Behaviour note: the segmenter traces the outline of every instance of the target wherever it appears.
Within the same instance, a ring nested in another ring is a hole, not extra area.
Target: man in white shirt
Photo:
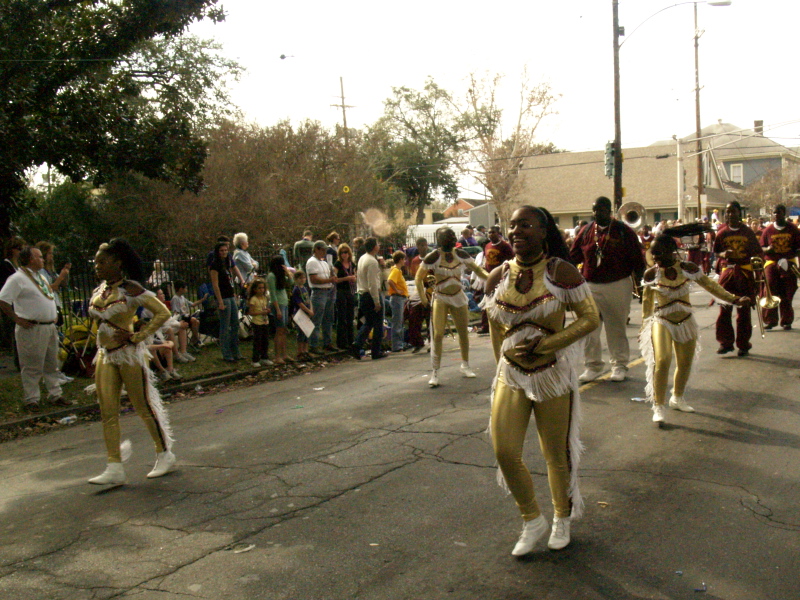
[[[308,259],[305,270],[311,290],[311,302],[314,313],[313,320],[315,327],[309,339],[309,352],[320,354],[324,351],[335,351],[332,341],[332,329],[334,321],[335,297],[335,284],[338,280],[332,267],[326,260],[327,244],[320,240],[313,243],[313,256]],[[320,329],[322,333],[322,347],[320,350]]]
[[[39,384],[43,376],[48,392],[48,401],[57,406],[70,406],[70,402],[62,398],[58,364],[58,334],[56,326],[57,312],[54,295],[49,285],[40,272],[44,265],[42,254],[38,248],[27,246],[19,254],[20,269],[8,278],[0,293],[0,308],[15,324],[15,337],[19,358],[25,405],[30,412],[39,412],[40,389]]]
[[[364,324],[360,327],[351,350],[352,355],[359,361],[361,357],[360,352],[371,330],[372,331],[371,356],[373,360],[384,358],[389,353],[383,353],[381,349],[383,322],[383,304],[381,296],[381,269],[377,257],[380,247],[376,238],[370,237],[365,242],[365,254],[358,260],[357,275],[357,290],[359,294],[359,308],[365,319]]]

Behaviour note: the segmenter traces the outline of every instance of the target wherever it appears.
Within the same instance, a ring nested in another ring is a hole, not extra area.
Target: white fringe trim
[[[569,490],[572,506],[570,518],[579,519],[583,515],[584,503],[579,484],[579,471],[580,461],[585,448],[580,438],[582,419],[582,410],[576,366],[583,355],[585,338],[561,351],[556,351],[557,356],[561,352],[566,364],[570,365],[569,383],[567,391],[571,394],[570,426],[568,436],[568,449],[571,468]],[[496,480],[499,487],[504,490],[507,495],[511,493],[499,466],[496,471]],[[493,380],[491,389],[490,406],[493,404],[497,380],[497,375]],[[491,408],[487,433],[491,444]],[[504,363],[502,359],[498,366],[498,375]],[[542,399],[536,401],[547,401],[545,397],[541,395]],[[558,365],[549,370],[554,370],[560,365],[561,357]],[[502,374],[506,375],[509,370],[504,370]],[[507,386],[510,380],[505,379]]]
[[[654,311],[660,316],[665,316],[678,313],[685,313],[692,314],[692,307],[676,302],[664,307],[656,305]]]
[[[105,361],[118,366],[122,365],[141,366],[144,372],[146,401],[149,405],[154,417],[161,432],[166,450],[171,450],[174,441],[174,437],[168,413],[164,405],[159,391],[156,385],[156,376],[149,367],[149,361],[151,356],[144,343],[134,344],[108,354],[104,348],[99,348],[94,360],[95,364],[101,355]],[[91,385],[86,388],[87,393]]]
[[[581,302],[592,295],[589,286],[585,281],[576,287],[567,289],[557,286],[550,278],[546,272],[544,279],[545,286],[552,295],[558,300],[564,304],[571,304]]]
[[[700,355],[701,349],[699,329],[693,315],[689,320],[678,326],[657,317],[648,317],[643,323],[639,338],[639,350],[646,364],[645,375],[646,379],[645,396],[647,403],[654,404],[654,383],[655,357],[652,339],[652,327],[655,321],[667,328],[675,342],[684,343],[692,340],[696,341],[694,356],[695,360]]]
[[[639,336],[639,348],[641,355],[645,361],[645,375],[646,379],[645,392],[645,397],[647,402],[653,404],[654,400],[654,371],[655,363],[654,350],[652,342],[652,327],[654,319],[652,316],[644,320]]]
[[[434,298],[434,302],[440,302],[457,308],[469,305],[468,304],[468,299],[463,289],[460,292],[452,296],[439,293],[435,293]]]

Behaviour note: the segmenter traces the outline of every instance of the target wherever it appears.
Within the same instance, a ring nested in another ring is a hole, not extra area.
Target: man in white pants
[[[45,265],[40,250],[34,247],[24,247],[19,256],[20,269],[8,279],[0,292],[0,309],[16,324],[15,337],[19,358],[25,405],[30,412],[39,412],[40,389],[39,384],[43,377],[48,391],[48,401],[55,406],[70,406],[70,402],[62,398],[58,362],[58,334],[56,325],[57,311],[54,296],[49,284],[39,272]]]
[[[570,258],[577,265],[582,263],[582,274],[589,284],[601,317],[601,327],[596,329],[586,337],[585,356],[585,371],[578,377],[581,382],[593,381],[603,373],[604,367],[601,351],[600,330],[605,328],[611,361],[611,381],[625,381],[630,357],[630,349],[626,331],[634,282],[631,275],[639,286],[645,267],[644,257],[638,237],[634,231],[624,223],[612,218],[611,201],[605,197],[598,197],[593,206],[594,221],[581,229],[577,235],[570,250]]]

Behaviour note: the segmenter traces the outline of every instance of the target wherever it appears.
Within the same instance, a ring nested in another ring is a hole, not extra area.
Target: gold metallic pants
[[[571,516],[571,500],[569,495],[570,467],[568,441],[571,412],[571,393],[539,402],[534,402],[527,398],[523,391],[509,388],[502,377],[498,375],[492,404],[491,433],[496,458],[499,466],[524,520],[536,519],[541,513],[536,499],[531,475],[522,458],[523,446],[531,414],[534,413],[541,449],[547,465],[549,485],[556,516],[566,518]]]
[[[124,382],[130,400],[136,412],[144,422],[155,444],[156,452],[160,453],[165,451],[164,438],[147,398],[147,372],[139,365],[117,365],[106,361],[103,356],[99,354],[96,365],[95,380],[103,427],[104,438],[108,455],[108,462],[121,462],[120,449],[120,433],[119,416],[121,387]]]
[[[447,324],[447,314],[452,315],[458,335],[462,361],[468,362],[469,356],[468,321],[469,317],[468,306],[454,307],[438,300],[434,299],[433,304],[431,323],[433,330],[432,368],[435,370],[439,369],[442,355],[442,343]]]
[[[654,404],[659,405],[664,405],[666,401],[666,394],[670,365],[673,352],[676,358],[676,366],[673,384],[673,395],[678,396],[683,396],[690,374],[696,346],[696,340],[691,340],[683,343],[675,342],[666,326],[656,322],[652,326],[652,340],[654,351],[654,379],[653,383],[654,395]]]

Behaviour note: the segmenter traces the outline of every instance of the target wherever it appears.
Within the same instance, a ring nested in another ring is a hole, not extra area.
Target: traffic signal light
[[[609,178],[613,178],[615,169],[615,145],[613,141],[609,141],[606,145],[605,150],[605,176]]]

